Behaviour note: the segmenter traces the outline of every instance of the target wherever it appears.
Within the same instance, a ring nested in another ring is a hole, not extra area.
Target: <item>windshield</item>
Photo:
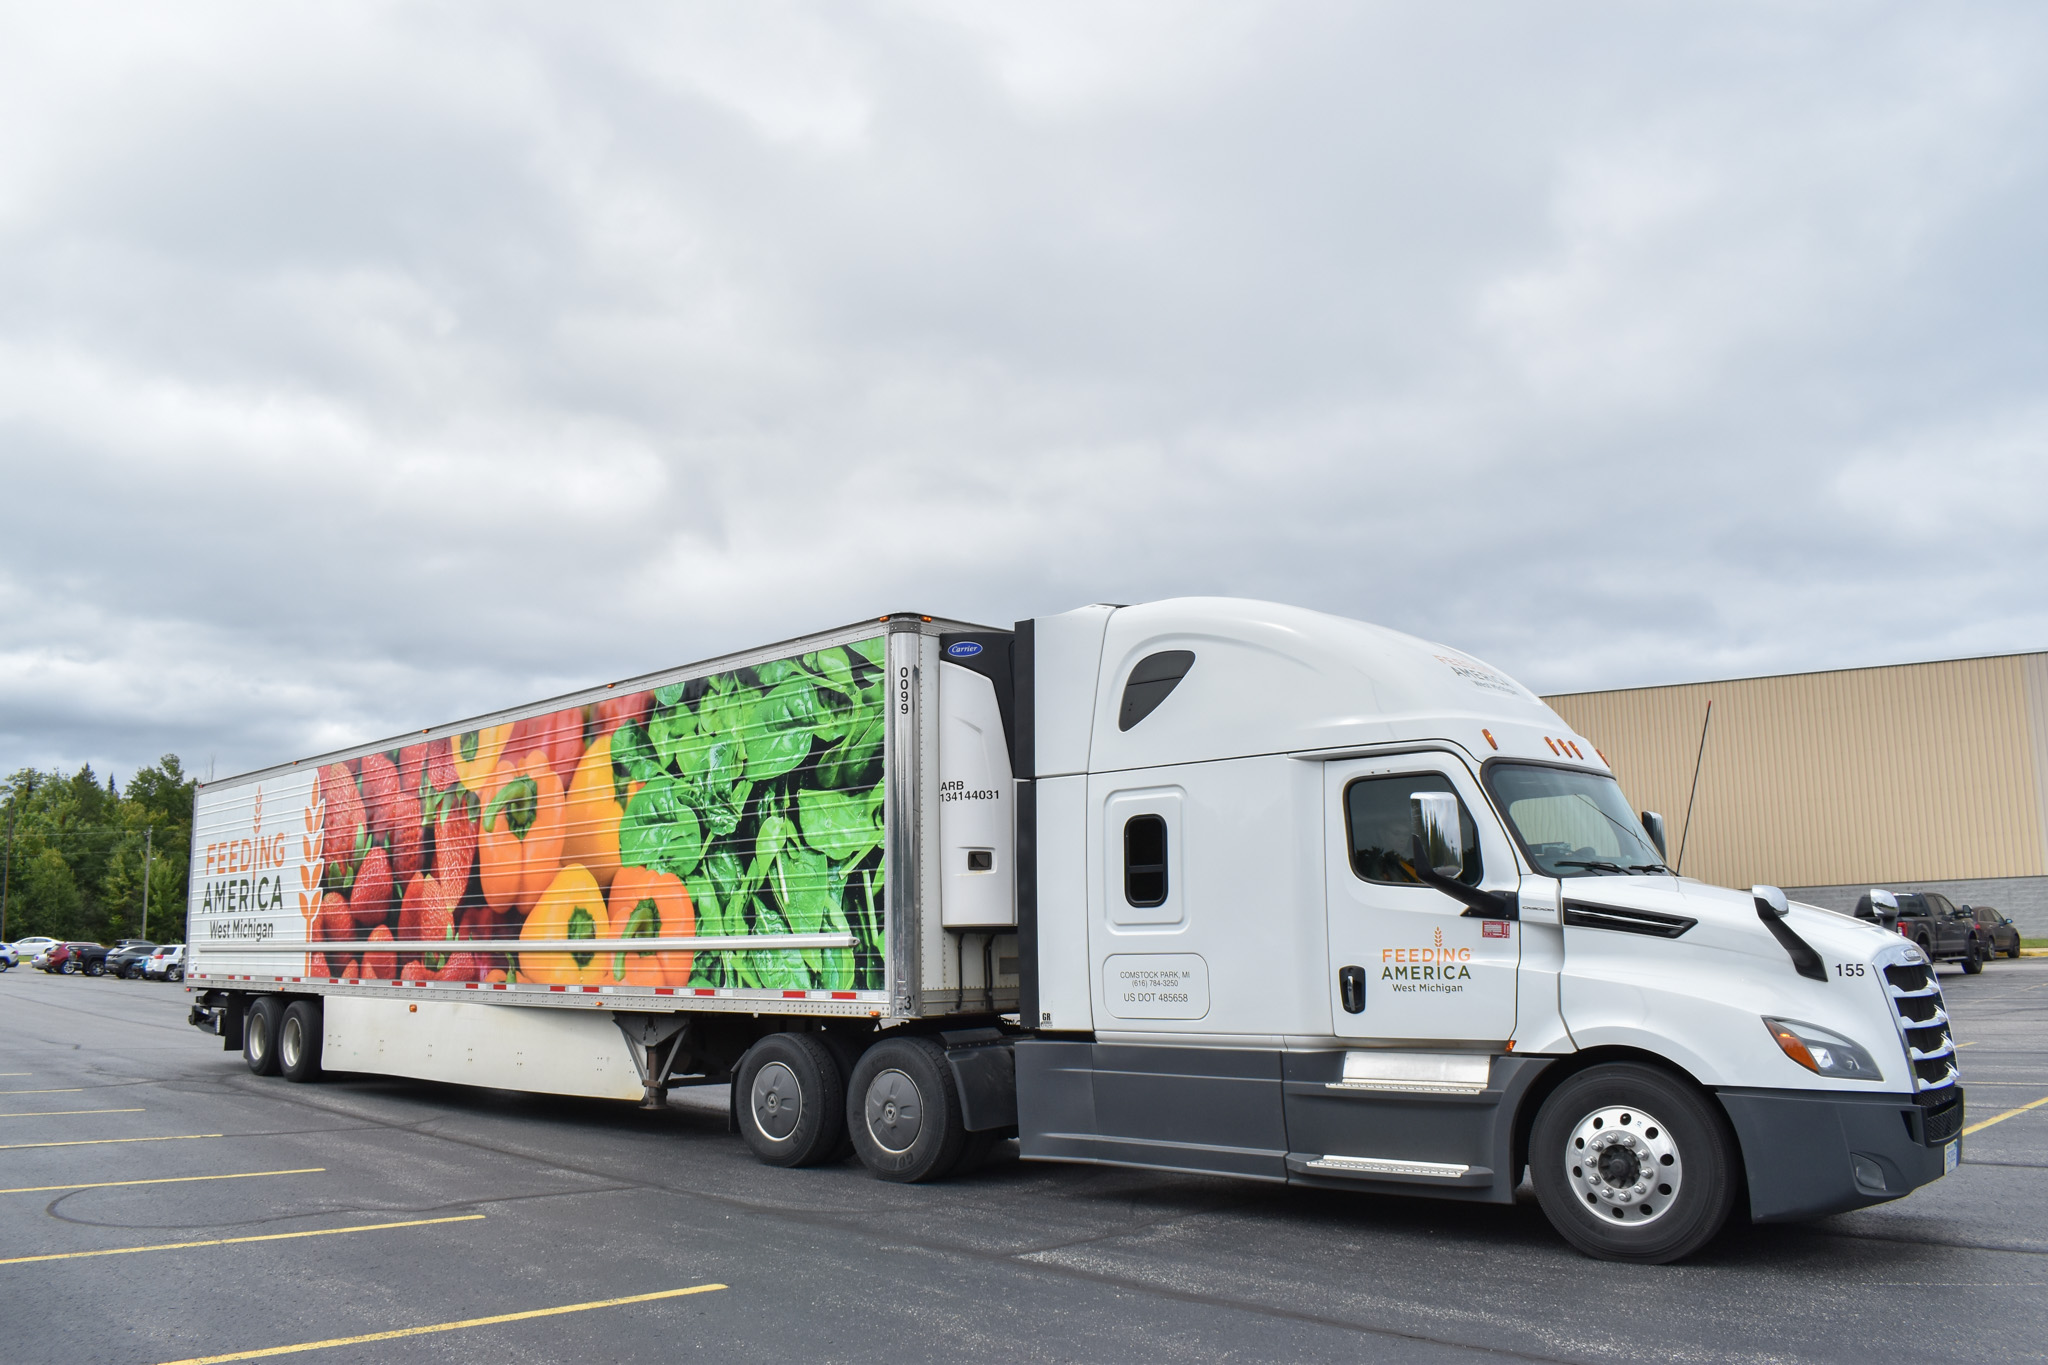
[[[1512,763],[1495,763],[1486,770],[1487,782],[1538,873],[1563,877],[1665,873],[1669,871],[1613,778],[1595,773]]]

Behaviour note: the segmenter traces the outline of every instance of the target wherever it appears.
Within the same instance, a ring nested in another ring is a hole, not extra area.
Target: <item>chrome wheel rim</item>
[[[870,1084],[865,1100],[865,1111],[870,1134],[879,1146],[893,1154],[907,1153],[914,1144],[922,1128],[921,1098],[915,1083],[905,1072],[893,1068],[879,1072]]]
[[[287,1069],[294,1069],[298,1067],[303,1051],[303,1028],[297,1018],[287,1018],[283,1024],[280,1041],[280,1060]]]
[[[260,1061],[266,1057],[269,1050],[267,1021],[263,1015],[259,1014],[246,1023],[249,1053],[253,1058]]]
[[[801,1088],[793,1069],[779,1061],[771,1061],[760,1068],[753,1082],[750,1101],[757,1128],[768,1139],[779,1142],[787,1140],[796,1129],[802,1114]]]
[[[1574,1127],[1563,1157],[1569,1185],[1601,1221],[1621,1226],[1642,1226],[1661,1220],[1673,1205],[1683,1185],[1683,1164],[1679,1150],[1667,1127],[1659,1119],[1636,1108],[1615,1106],[1589,1113]]]

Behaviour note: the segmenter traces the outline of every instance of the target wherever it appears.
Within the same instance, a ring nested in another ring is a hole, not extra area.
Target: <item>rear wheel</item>
[[[292,1003],[283,1013],[277,1030],[277,1060],[282,1074],[287,1080],[300,1083],[316,1081],[320,1078],[323,1034],[320,1005],[316,1000],[302,999]]]
[[[244,1056],[250,1071],[259,1076],[276,1076],[279,1072],[277,1041],[283,1011],[281,1001],[276,996],[263,996],[252,1002],[246,1010],[244,1021]]]
[[[1538,1199],[1553,1226],[1580,1252],[1598,1259],[1658,1264],[1679,1260],[1702,1247],[1718,1233],[1730,1214],[1736,1182],[1734,1136],[1711,1098],[1669,1073],[1641,1064],[1617,1063],[1590,1068],[1563,1082],[1539,1110],[1531,1135],[1529,1162]]]
[[[167,971],[166,976],[169,981],[176,982],[181,982],[184,978],[184,971],[182,966],[174,966]]]
[[[79,964],[75,958],[67,958],[61,965],[60,972],[64,974],[77,975],[80,970]]]
[[[815,1165],[827,1160],[839,1149],[844,1134],[845,1082],[838,1060],[822,1040],[811,1034],[779,1033],[760,1038],[743,1057],[734,1082],[738,1127],[749,1147],[763,1163],[788,1167]]]
[[[854,1071],[847,1102],[847,1120],[860,1161],[878,1178],[906,1183],[939,1179],[955,1170],[967,1141],[958,1093],[942,1050],[926,1038],[898,1038],[879,1043],[863,1056]]]

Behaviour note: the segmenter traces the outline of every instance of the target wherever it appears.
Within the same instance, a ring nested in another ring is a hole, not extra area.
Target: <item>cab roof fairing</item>
[[[1569,737],[1566,723],[1526,688],[1465,652],[1352,619],[1285,605],[1231,598],[1182,598],[1117,609],[1110,615],[1104,635],[1088,767],[1097,772],[1290,752],[1448,739],[1483,759],[1494,755],[1478,731],[1491,728],[1504,756],[1546,757],[1543,736]],[[1122,689],[1134,666],[1149,655],[1176,648],[1194,652],[1194,666],[1160,706],[1126,732],[1116,727]]]

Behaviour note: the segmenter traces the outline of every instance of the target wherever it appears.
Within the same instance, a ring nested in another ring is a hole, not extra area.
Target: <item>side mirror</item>
[[[1783,891],[1779,887],[1764,885],[1753,885],[1751,891],[1752,896],[1760,909],[1767,907],[1771,913],[1780,918],[1786,917],[1789,913],[1789,902]]]
[[[1895,929],[1900,915],[1900,909],[1896,896],[1887,890],[1873,888],[1869,893],[1873,914],[1881,925],[1888,930]]]
[[[1665,823],[1663,816],[1658,812],[1643,811],[1640,815],[1643,828],[1659,854],[1660,859],[1667,857]]]
[[[1414,858],[1419,866],[1429,868],[1441,876],[1454,878],[1462,874],[1465,858],[1458,798],[1450,793],[1412,793],[1410,799],[1413,818]]]

